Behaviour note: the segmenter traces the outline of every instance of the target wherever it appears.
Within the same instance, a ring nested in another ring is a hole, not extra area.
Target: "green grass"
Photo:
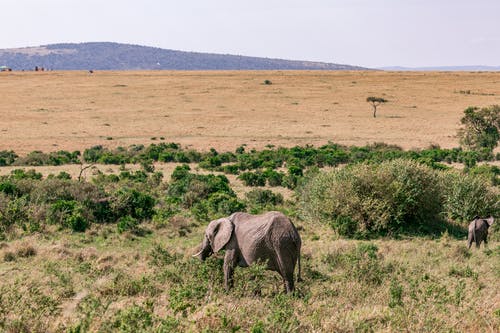
[[[15,259],[0,261],[0,329],[4,331],[63,332],[141,332],[188,331],[224,332],[357,331],[488,331],[500,325],[498,294],[500,287],[500,243],[491,241],[488,249],[466,251],[464,241],[444,235],[436,240],[419,237],[399,240],[384,239],[365,241],[339,239],[328,227],[298,222],[303,241],[302,260],[304,282],[298,282],[296,295],[283,294],[281,280],[275,272],[265,271],[261,265],[236,269],[234,290],[225,292],[222,285],[222,255],[201,263],[191,257],[202,238],[204,228],[191,221],[191,231],[180,237],[176,229],[180,227],[170,224],[155,230],[153,223],[142,226],[153,231],[141,237],[126,232],[119,234],[114,225],[94,225],[83,234],[55,230],[1,243],[2,259],[5,253],[13,253]],[[30,256],[16,255],[29,248]]]

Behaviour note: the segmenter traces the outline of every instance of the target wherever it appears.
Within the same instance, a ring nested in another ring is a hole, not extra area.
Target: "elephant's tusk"
[[[203,249],[201,250],[197,253],[191,256],[193,257],[197,257],[202,253]]]

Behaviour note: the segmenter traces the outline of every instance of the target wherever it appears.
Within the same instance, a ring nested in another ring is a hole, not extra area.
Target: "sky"
[[[42,45],[64,42],[114,42],[134,44],[178,50],[338,63],[369,67],[398,66],[411,67],[477,65],[500,66],[500,0],[273,0],[96,0],[1,0],[2,12],[0,20],[0,49]]]

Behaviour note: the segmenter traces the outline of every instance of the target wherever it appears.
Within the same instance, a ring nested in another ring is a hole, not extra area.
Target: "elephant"
[[[203,261],[211,255],[225,249],[225,254],[223,267],[224,273],[224,286],[227,292],[233,287],[233,274],[235,266],[246,267],[260,260],[267,263],[267,269],[278,272],[281,276],[287,293],[294,292],[294,272],[296,264],[298,263],[297,281],[300,281],[300,259],[301,239],[297,230],[289,218],[280,212],[271,211],[260,215],[254,215],[242,212],[235,213],[226,218],[221,218],[210,222],[206,229],[200,251],[193,256]]]
[[[479,216],[475,216],[473,221],[469,224],[468,231],[468,248],[470,249],[473,242],[477,243],[476,244],[476,248],[479,248],[482,241],[484,241],[487,245],[488,228],[494,223],[494,218],[490,217],[486,219],[480,218]]]

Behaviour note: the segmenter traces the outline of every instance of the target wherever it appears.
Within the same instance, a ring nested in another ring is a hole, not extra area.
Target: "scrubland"
[[[456,134],[464,108],[500,103],[500,73],[285,72],[104,72],[98,73],[49,72],[1,74],[0,86],[3,94],[0,151],[0,263],[0,330],[8,332],[479,332],[497,332],[500,326],[500,228],[498,221],[491,227],[488,246],[466,249],[467,224],[474,215],[500,215],[498,154],[459,149]],[[290,216],[302,238],[302,278],[293,294],[284,294],[279,274],[265,270],[262,265],[236,269],[234,290],[223,290],[222,253],[201,263],[190,256],[198,251],[208,221],[241,210],[256,213],[276,209]],[[378,94],[389,100],[374,119],[365,97]]]

